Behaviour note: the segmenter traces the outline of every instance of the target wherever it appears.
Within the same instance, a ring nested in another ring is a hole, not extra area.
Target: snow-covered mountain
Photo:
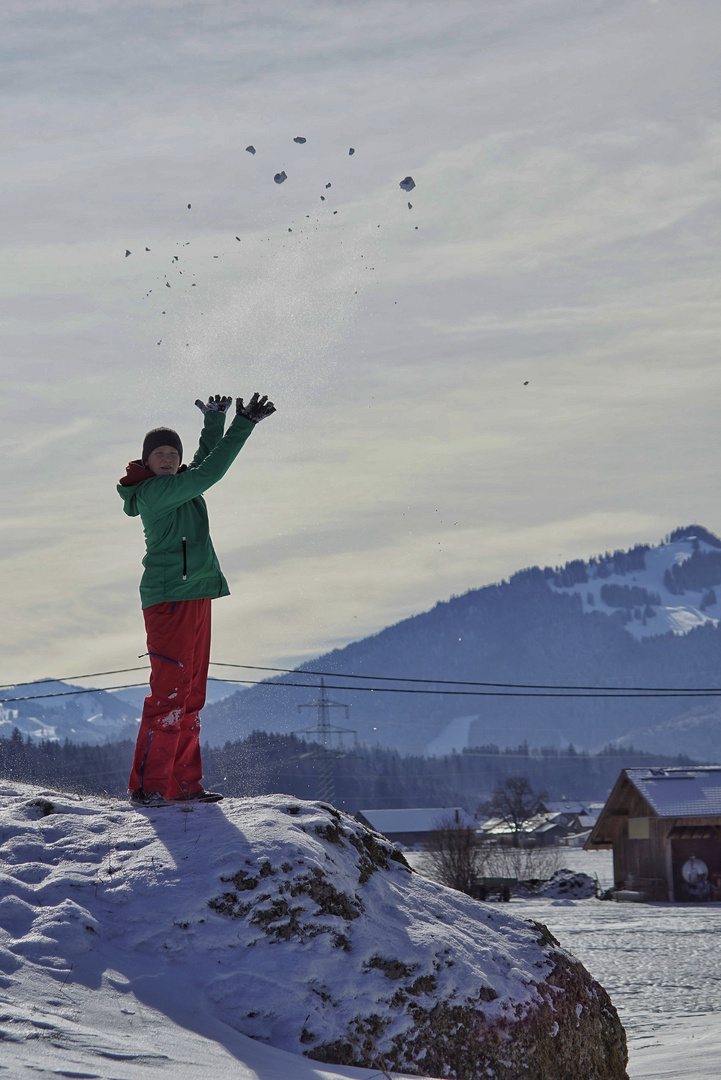
[[[302,666],[310,672],[325,672],[332,699],[350,706],[349,726],[365,744],[390,746],[407,753],[442,754],[480,746],[573,746],[597,750],[612,742],[670,755],[684,753],[700,761],[721,760],[721,698],[580,698],[497,696],[512,688],[459,686],[444,688],[455,693],[400,693],[397,678],[477,681],[489,683],[608,687],[721,687],[721,540],[700,525],[678,529],[658,545],[646,544],[552,567],[523,569],[502,583],[473,590]],[[95,691],[87,694],[18,700],[28,694],[50,695],[79,688],[47,681],[0,692],[0,738],[16,728],[31,738],[95,744],[135,737],[144,687],[118,694]],[[232,684],[211,682],[203,735],[214,746],[259,730],[286,732],[314,726],[307,714],[301,720],[296,707],[318,697],[319,676],[291,674],[234,694]],[[443,690],[440,684],[417,683],[415,691]],[[290,682],[307,684],[305,689],[286,686]]]
[[[115,692],[92,690],[67,682],[47,679],[0,689],[0,720],[0,738],[8,738],[16,727],[23,736],[36,742],[47,741],[95,745],[135,738],[144,699],[148,692],[147,682],[137,687]],[[237,690],[235,685],[219,680],[209,680],[207,702],[218,702]]]
[[[67,739],[71,742],[96,745],[135,737],[139,712],[133,704],[102,690],[87,691],[81,686],[55,680],[43,680],[34,683],[22,684],[0,690],[0,738],[8,738],[15,728],[34,741],[46,740],[63,742]]]
[[[715,586],[721,585],[721,541],[701,526],[691,526],[677,530],[659,546],[641,545],[625,552],[618,551],[585,561],[574,561],[561,568],[543,570],[550,584],[562,594],[579,596],[584,613],[597,612],[620,621],[633,636],[639,639],[668,633],[683,634],[707,623],[717,627],[721,613],[721,589],[717,592]]]
[[[660,697],[600,698],[538,696],[522,686],[721,688],[721,540],[700,525],[679,528],[658,545],[646,544],[552,567],[523,569],[506,581],[467,592],[373,635],[303,665],[306,671],[324,673],[333,699],[350,706],[350,726],[365,743],[391,746],[409,753],[439,753],[489,745],[599,749],[612,742],[670,754],[685,753],[706,761],[721,760],[721,698]],[[299,728],[297,705],[317,696],[318,677],[293,674],[243,692],[205,711],[207,738],[216,745],[259,729],[286,732]],[[439,680],[462,680],[502,685],[442,687]],[[410,694],[392,678],[421,679]],[[288,682],[306,682],[308,689],[293,689]],[[521,683],[514,696],[502,696]]]

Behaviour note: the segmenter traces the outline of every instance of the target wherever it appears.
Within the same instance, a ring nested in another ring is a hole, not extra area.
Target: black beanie
[[[142,452],[142,462],[145,466],[149,457],[155,449],[161,446],[171,446],[178,450],[180,457],[180,461],[182,462],[183,451],[181,439],[175,430],[163,427],[158,427],[148,432],[144,438]]]

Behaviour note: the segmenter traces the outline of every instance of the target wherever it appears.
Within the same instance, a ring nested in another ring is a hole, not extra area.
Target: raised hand
[[[216,394],[214,398],[211,394],[206,405],[201,399],[196,399],[195,404],[204,414],[210,411],[225,413],[228,411],[232,403],[232,398],[228,396],[223,396]]]
[[[274,404],[268,400],[267,395],[261,396],[256,392],[246,406],[242,397],[236,399],[236,415],[241,415],[255,423],[259,422],[276,411]]]

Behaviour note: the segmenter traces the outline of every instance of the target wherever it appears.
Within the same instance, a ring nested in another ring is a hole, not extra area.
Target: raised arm
[[[188,468],[192,469],[201,464],[222,438],[225,424],[225,416],[232,403],[232,397],[217,395],[211,395],[206,404],[200,399],[196,400],[195,405],[200,409],[204,416],[204,421],[198,448]]]
[[[236,399],[236,415],[226,433],[196,466],[194,457],[192,467],[174,475],[153,477],[143,483],[138,493],[138,502],[143,513],[153,516],[166,514],[201,494],[223,477],[258,422],[273,413],[276,407],[265,396],[261,399],[257,392],[245,406],[242,398]],[[217,414],[218,410],[209,410]]]

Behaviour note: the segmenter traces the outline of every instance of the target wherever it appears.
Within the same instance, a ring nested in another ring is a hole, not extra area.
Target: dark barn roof
[[[659,818],[667,818],[721,816],[721,766],[705,766],[689,768],[671,768],[627,769],[626,775]]]

